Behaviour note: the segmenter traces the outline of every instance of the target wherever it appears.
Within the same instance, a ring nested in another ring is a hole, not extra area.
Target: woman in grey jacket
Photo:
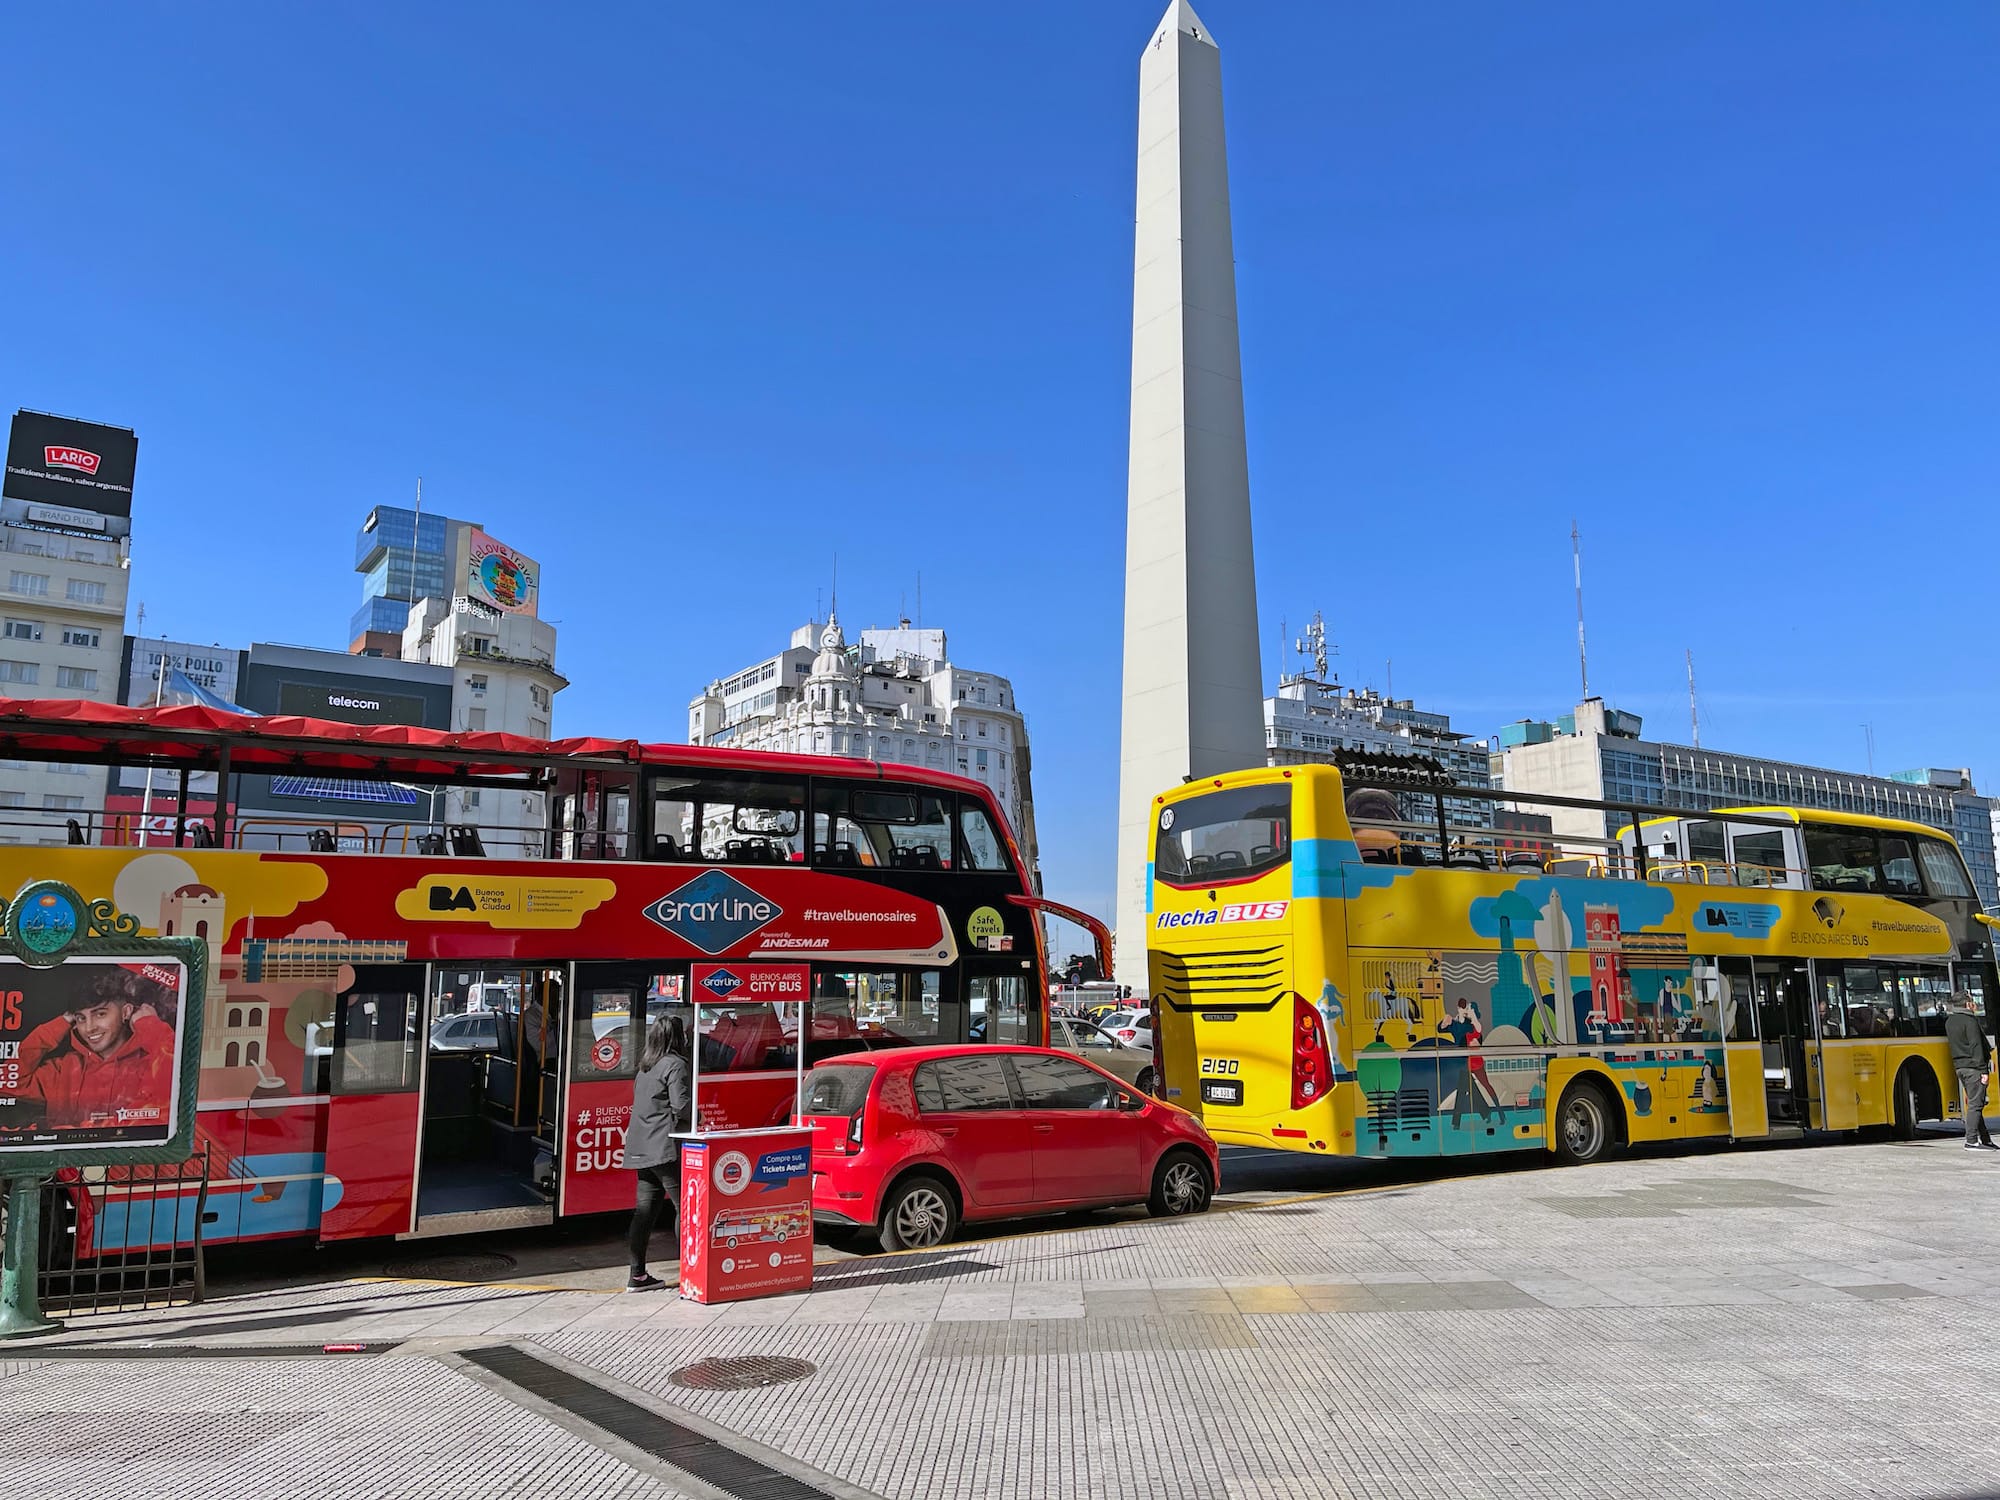
[[[649,1243],[665,1201],[674,1203],[677,1233],[679,1208],[678,1145],[672,1135],[689,1128],[692,1098],[692,1078],[686,1024],[679,1016],[662,1016],[649,1027],[635,1079],[633,1106],[625,1137],[624,1164],[637,1172],[637,1201],[629,1237],[630,1271],[626,1291],[650,1291],[667,1284],[647,1271],[646,1262]]]

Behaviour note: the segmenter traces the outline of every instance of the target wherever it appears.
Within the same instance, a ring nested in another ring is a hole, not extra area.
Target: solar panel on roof
[[[270,789],[275,796],[326,801],[341,801],[415,806],[419,801],[419,794],[413,789],[385,781],[321,777],[273,776]]]

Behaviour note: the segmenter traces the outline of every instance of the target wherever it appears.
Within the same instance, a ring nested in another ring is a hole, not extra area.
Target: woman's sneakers
[[[623,1289],[627,1292],[647,1292],[663,1289],[668,1283],[646,1272],[642,1271],[631,1276]]]

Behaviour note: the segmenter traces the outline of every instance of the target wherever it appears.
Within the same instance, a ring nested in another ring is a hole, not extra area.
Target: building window
[[[469,811],[477,810],[480,806],[481,794],[479,789],[466,789],[463,795],[463,807]]]
[[[101,645],[101,634],[99,630],[79,627],[65,627],[62,637],[62,644],[68,646],[95,649]],[[36,639],[40,638],[38,633]]]
[[[466,649],[469,654],[477,656],[483,656],[489,654],[494,643],[492,638],[474,635],[466,638]]]
[[[528,733],[530,737],[540,739],[547,739],[549,734],[549,724],[545,719],[531,718],[528,722]]]
[[[69,601],[88,604],[104,604],[106,597],[106,587],[105,583],[75,579],[71,579],[66,582],[66,596]]]
[[[37,642],[43,640],[43,627],[39,622],[19,619],[6,619],[4,630],[4,638],[9,639]]]
[[[486,727],[486,710],[482,707],[467,709],[466,714],[466,727],[468,731],[483,731]]]
[[[983,747],[976,750],[976,766],[982,772],[988,770],[988,751]]]
[[[80,795],[58,794],[43,794],[43,806],[45,810],[59,810],[70,811],[84,809],[86,799]]]
[[[88,691],[96,691],[98,674],[96,670],[59,666],[57,670],[57,686],[61,688]]]
[[[550,695],[548,690],[538,684],[530,684],[530,691],[531,703],[536,709],[547,710],[550,703]],[[760,704],[765,700],[759,699]]]
[[[977,736],[983,738],[988,737],[988,724],[984,721],[978,721],[976,726]]]
[[[475,693],[485,693],[488,686],[488,678],[482,674],[475,674],[468,677],[467,681],[468,691]]]
[[[0,790],[0,808],[25,808],[27,804],[26,794],[16,791],[8,791]]]
[[[10,576],[9,590],[15,593],[40,597],[47,596],[49,592],[49,575],[19,571],[11,571]]]
[[[12,682],[26,684],[37,684],[39,679],[39,666],[34,663],[11,660],[0,659],[0,682]]]

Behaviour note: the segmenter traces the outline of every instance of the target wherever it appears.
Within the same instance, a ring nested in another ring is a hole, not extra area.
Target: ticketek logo
[[[783,915],[783,909],[767,897],[722,870],[706,870],[645,908],[645,916],[707,954],[720,954]]]
[[[45,463],[47,467],[73,469],[88,475],[95,475],[101,463],[101,456],[89,451],[67,446],[50,445],[45,447]]]
[[[702,985],[719,999],[725,999],[744,984],[741,977],[726,969],[720,969],[701,980]]]

